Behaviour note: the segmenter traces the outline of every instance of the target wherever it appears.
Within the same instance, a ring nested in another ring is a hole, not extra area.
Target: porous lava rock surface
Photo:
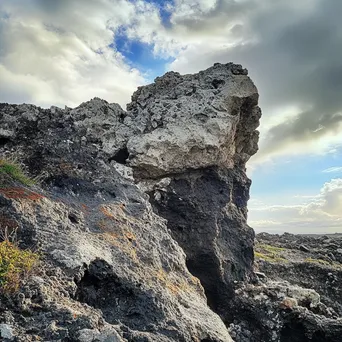
[[[342,241],[331,237],[303,237],[287,234],[280,236],[261,234],[254,241],[254,231],[246,224],[250,182],[245,173],[247,160],[257,151],[260,112],[257,89],[240,64],[217,64],[192,76],[169,72],[152,84],[138,88],[126,110],[97,97],[74,108],[42,108],[27,104],[18,105],[0,104],[0,160],[17,160],[36,184],[29,186],[17,179],[0,172],[0,239],[13,236],[20,248],[36,251],[39,255],[39,263],[21,282],[18,292],[10,293],[0,289],[0,338],[5,341],[116,342],[231,342],[340,342],[342,334],[341,277]]]
[[[36,181],[34,186],[25,186],[14,179],[0,185],[0,224],[4,227],[9,221],[16,232],[20,247],[34,249],[40,253],[40,263],[15,294],[1,294],[0,333],[3,339],[19,341],[175,341],[222,342],[232,340],[225,324],[231,317],[229,303],[234,295],[234,284],[253,279],[253,230],[246,224],[247,204],[250,182],[245,175],[245,163],[257,150],[258,133],[256,129],[261,115],[256,88],[241,65],[219,64],[193,75],[181,75],[172,71],[156,79],[154,84],[138,88],[125,112],[120,106],[95,98],[73,109],[52,107],[44,109],[31,105],[0,104],[0,153],[2,159],[15,158]]]

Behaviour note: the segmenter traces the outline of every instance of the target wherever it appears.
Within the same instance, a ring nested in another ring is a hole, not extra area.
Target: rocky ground
[[[227,342],[232,340],[222,318],[230,315],[229,301],[234,295],[234,282],[247,280],[253,276],[253,230],[245,223],[250,182],[245,173],[245,163],[257,150],[258,133],[256,129],[260,118],[257,89],[241,65],[218,64],[195,75],[182,75],[170,72],[134,93],[126,112],[118,105],[96,98],[75,108],[56,108],[44,109],[30,105],[0,104],[0,228],[4,231],[9,227],[17,232],[16,240],[20,248],[37,250],[40,256],[37,268],[24,280],[16,293],[0,292],[0,335],[4,340],[25,341],[166,341]],[[12,171],[6,176],[6,162],[14,159],[35,182],[26,184]]]
[[[255,271],[258,278],[256,284],[248,284],[237,289],[236,307],[244,307],[235,314],[239,319],[230,327],[232,337],[239,341],[296,341],[300,342],[313,341],[318,342],[341,341],[342,335],[342,284],[342,238],[338,236],[308,236],[287,234],[277,235],[262,233],[256,236],[255,253]]]
[[[319,293],[322,302],[335,311],[334,317],[342,316],[342,237],[337,235],[324,236],[312,236],[285,234],[279,236],[264,233],[258,235],[255,250],[256,261],[258,269],[268,275],[269,278],[276,281],[286,280],[293,284],[312,289]]]
[[[288,342],[341,342],[342,331],[341,312],[341,244],[330,237],[315,241],[308,237],[258,235],[255,247],[253,230],[246,222],[250,182],[245,173],[247,160],[257,151],[259,119],[261,115],[256,88],[241,65],[217,63],[210,68],[193,75],[182,75],[172,72],[156,79],[153,84],[138,88],[126,110],[98,98],[88,101],[73,109],[52,107],[44,109],[31,105],[0,104],[0,338],[4,341],[24,342],[39,341],[80,342],[265,342],[271,341]],[[26,272],[19,270],[25,262],[9,267],[22,251],[30,251],[38,257],[35,267]],[[13,283],[7,283],[9,273]]]

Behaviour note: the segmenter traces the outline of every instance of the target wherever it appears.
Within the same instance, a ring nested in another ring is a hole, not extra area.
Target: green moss
[[[26,176],[19,164],[18,164],[14,162],[3,159],[0,159],[0,187],[5,180],[6,182],[6,178],[10,178],[23,184],[23,185],[30,186],[34,184],[36,182],[27,176]]]
[[[307,257],[304,261],[304,262],[313,263],[324,265],[329,265],[331,264],[327,261],[322,259],[314,259],[310,257],[308,259]]]
[[[285,248],[277,247],[265,244],[258,244],[255,249],[254,256],[258,259],[262,259],[268,262],[288,262],[288,260],[283,257],[282,257],[281,253],[286,250]]]
[[[286,250],[285,248],[277,247],[266,244],[260,244],[259,243],[258,248],[263,249],[270,253],[279,253]]]
[[[11,293],[15,292],[19,289],[20,283],[27,276],[34,266],[38,260],[38,254],[33,252],[29,250],[21,250],[19,247],[7,240],[0,243],[0,291],[4,293]]]
[[[255,252],[254,254],[255,258],[264,260],[268,262],[288,262],[288,260],[284,258],[277,256],[273,254],[264,254],[259,252]]]
[[[329,262],[325,260],[321,259],[307,258],[303,261],[305,262],[319,265],[328,266],[333,269],[340,270],[342,270],[342,264],[337,262]]]

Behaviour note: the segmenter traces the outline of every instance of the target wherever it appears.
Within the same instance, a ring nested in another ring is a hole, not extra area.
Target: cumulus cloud
[[[240,63],[248,68],[260,91],[260,97],[264,115],[262,120],[260,150],[253,163],[259,163],[274,156],[285,154],[316,153],[332,150],[339,144],[342,131],[342,65],[340,61],[342,29],[339,16],[342,10],[342,2],[338,0],[303,0],[299,2],[294,0],[194,0],[156,1],[100,0],[95,2],[90,0],[3,0],[0,5],[0,78],[0,101],[17,102],[31,102],[47,106],[53,104],[75,105],[94,96],[102,97],[112,102],[127,103],[133,90],[146,82],[143,75],[130,64],[115,48],[114,39],[116,34],[124,34],[127,39],[149,44],[155,55],[165,58],[173,57],[174,61],[167,68],[185,73],[194,72],[207,67],[218,61]]]
[[[253,207],[252,202],[249,224],[257,231],[268,231],[276,233],[281,233],[286,231],[294,233],[300,232],[309,234],[314,233],[333,233],[341,231],[342,221],[342,178],[337,178],[325,183],[317,196],[307,196],[308,202],[296,205],[263,205],[259,204]]]
[[[29,102],[44,106],[57,105],[65,105],[73,106],[93,97],[98,96],[112,102],[119,102],[122,106],[129,102],[130,96],[137,86],[147,82],[138,70],[129,67],[122,55],[111,46],[116,31],[120,26],[131,22],[135,17],[136,12],[135,5],[128,1],[120,0],[116,1],[104,0],[94,2],[89,0],[64,0],[60,1],[48,0],[4,0],[0,4],[0,102],[12,102],[16,103]]]
[[[46,107],[51,105],[74,106],[95,96],[119,103],[124,107],[136,87],[147,82],[147,75],[133,67],[131,61],[121,54],[114,45],[119,35],[130,42],[139,42],[151,49],[156,59],[173,59],[166,68],[184,73],[196,72],[218,62],[226,63],[232,61],[247,67],[259,90],[263,114],[261,132],[260,150],[249,165],[255,170],[259,170],[266,160],[268,168],[277,166],[277,157],[290,156],[297,154],[339,154],[342,150],[342,64],[340,59],[342,31],[340,20],[342,5],[341,0],[192,0],[145,0],[0,0],[0,102],[32,103]],[[301,199],[307,203],[298,202],[299,198],[294,199],[295,206],[283,205],[271,206],[260,203],[251,206],[250,223],[258,229],[298,230],[310,232],[315,225],[319,231],[341,229],[341,179],[326,183],[318,195]],[[324,169],[322,173],[338,173],[342,170],[340,166]]]
[[[255,160],[263,160],[273,155],[327,151],[337,144],[342,130],[342,101],[340,96],[342,89],[342,66],[340,59],[342,29],[339,16],[342,9],[342,3],[338,0],[305,0],[299,1],[265,0],[177,0],[161,3],[152,1],[102,0],[96,2],[89,0],[28,0],[29,4],[24,6],[24,0],[4,0],[0,5],[1,16],[0,27],[0,77],[6,81],[6,87],[1,83],[1,100],[13,102],[28,101],[46,105],[59,103],[74,104],[91,97],[98,96],[124,104],[136,86],[146,81],[138,70],[133,70],[112,43],[118,31],[128,39],[150,44],[155,54],[165,58],[173,56],[175,60],[167,67],[184,73],[194,72],[207,67],[218,61],[223,62],[234,61],[248,67],[251,75],[259,88],[264,116],[262,121],[260,151]],[[167,24],[163,21],[160,12],[168,15]],[[289,117],[287,110],[290,106],[292,111]]]

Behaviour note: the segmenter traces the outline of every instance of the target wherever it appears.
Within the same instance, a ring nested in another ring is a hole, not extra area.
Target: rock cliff
[[[39,252],[39,265],[21,284],[17,293],[1,293],[0,333],[3,339],[21,341],[232,341],[223,320],[230,320],[229,301],[234,295],[234,283],[252,278],[254,232],[246,224],[247,204],[250,183],[245,174],[245,163],[257,150],[258,134],[256,130],[260,116],[257,90],[242,66],[231,64],[218,64],[195,75],[181,75],[172,71],[156,79],[154,84],[138,88],[125,112],[119,105],[96,98],[73,109],[52,107],[44,109],[31,105],[0,104],[0,151],[2,160],[16,160],[36,182],[32,185],[24,185],[18,179],[0,174],[0,224],[3,231],[11,229],[20,248],[29,248]]]
[[[342,332],[341,307],[341,243],[324,237],[320,240],[292,236],[276,237],[267,234],[259,235],[254,256],[254,232],[246,223],[250,181],[246,176],[245,163],[257,151],[259,118],[258,93],[246,70],[237,64],[217,64],[195,75],[181,75],[172,71],[156,79],[153,84],[138,88],[125,112],[119,105],[95,98],[75,108],[56,108],[44,109],[31,105],[0,104],[0,339],[5,341],[116,342],[150,342],[154,341],[211,342],[276,342],[340,342]],[[35,265],[24,269],[34,259]]]

